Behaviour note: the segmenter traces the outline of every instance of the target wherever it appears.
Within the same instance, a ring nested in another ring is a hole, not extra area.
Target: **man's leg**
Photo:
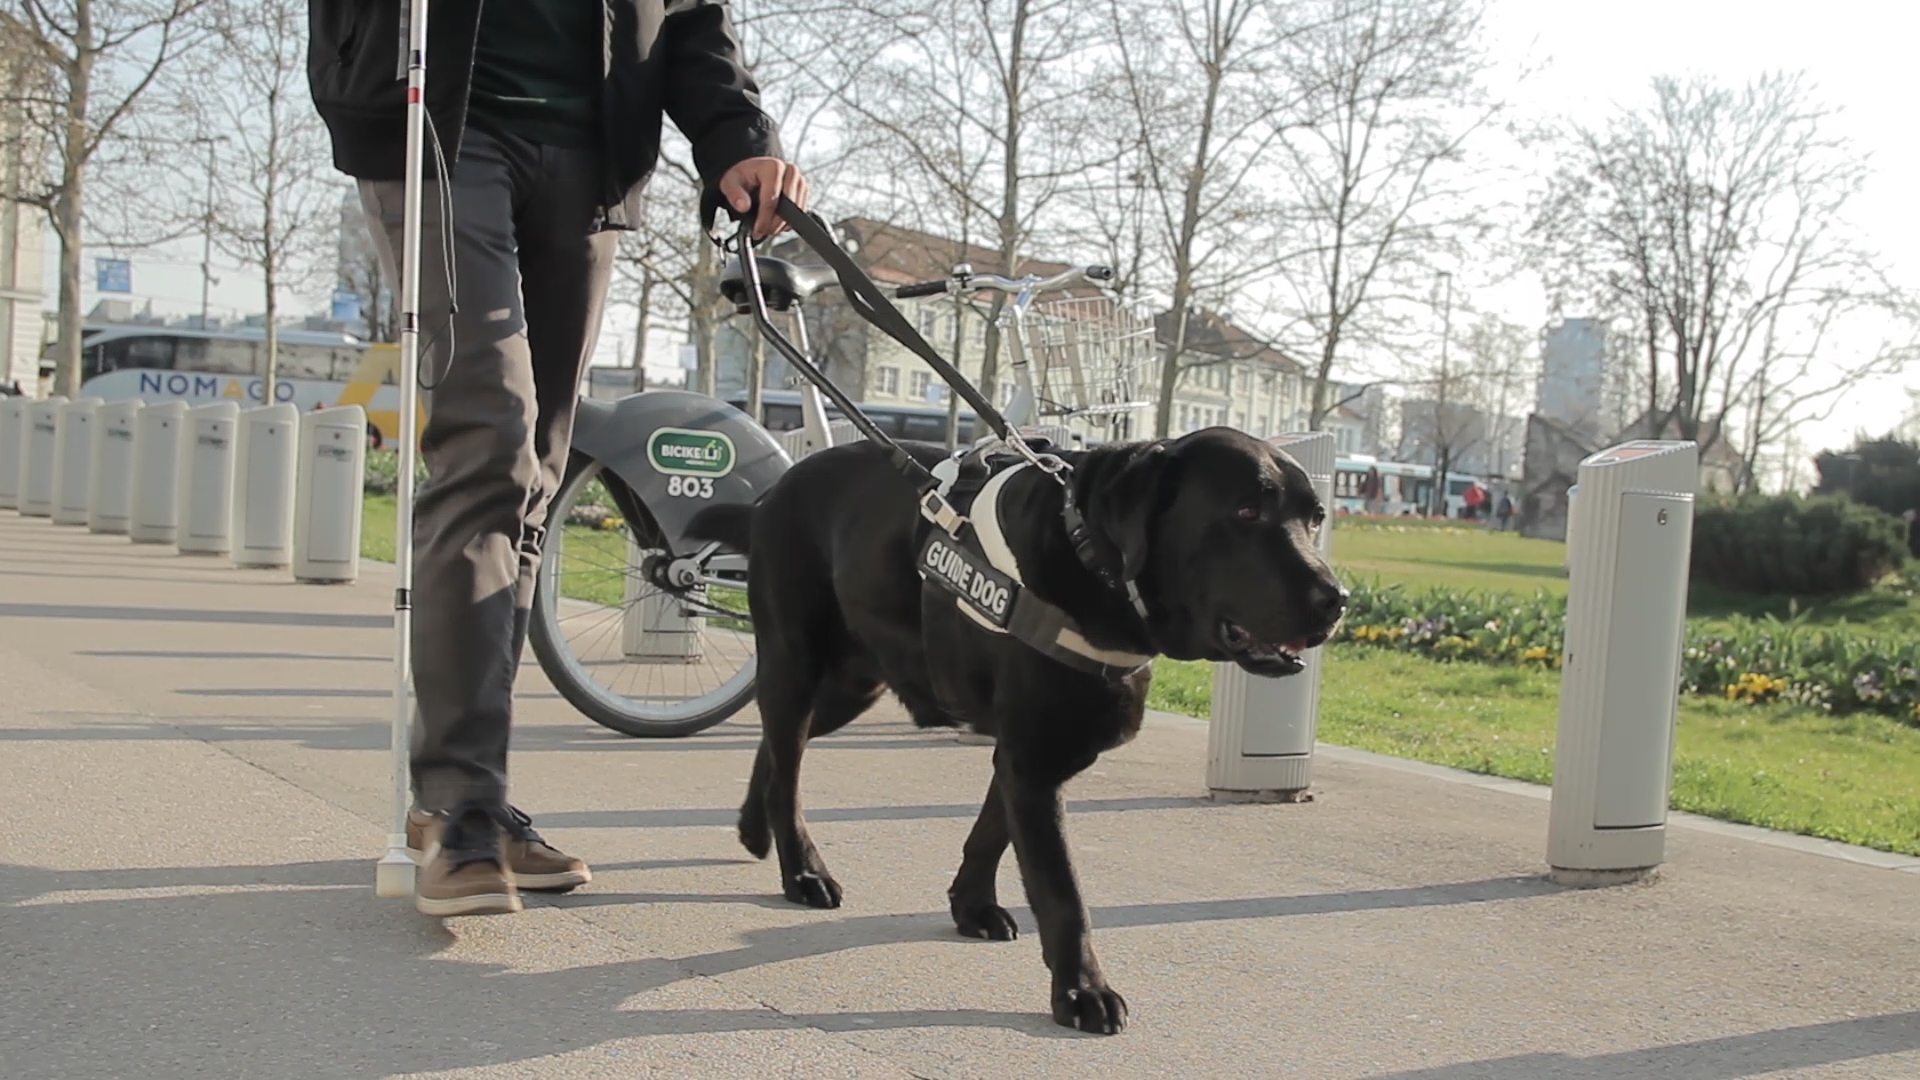
[[[580,377],[594,350],[618,234],[599,229],[603,172],[594,151],[538,147],[539,164],[516,221],[519,263],[537,409],[532,432],[537,480],[525,493],[518,551],[511,672],[516,668],[529,623],[549,504],[566,468]],[[592,879],[586,864],[547,845],[524,813],[508,808],[506,855],[521,888],[568,890]]]
[[[542,146],[540,171],[534,194],[522,209],[518,224],[519,252],[537,403],[537,418],[533,434],[539,481],[526,502],[517,597],[523,610],[532,604],[548,508],[566,469],[581,378],[594,350],[615,254],[617,232],[596,229],[599,221],[603,175],[597,151]]]
[[[416,504],[413,670],[417,709],[412,762],[416,795],[424,811],[458,811],[432,828],[441,847],[470,853],[499,877],[503,870],[492,823],[506,818],[506,754],[510,728],[515,606],[524,505],[539,481],[532,436],[537,407],[514,238],[514,211],[537,159],[530,146],[471,130],[451,176],[452,248],[459,311],[449,318],[445,239],[437,190],[430,187],[422,201],[420,312],[428,419],[420,445],[429,476]],[[402,245],[402,182],[361,182],[361,196],[390,267]],[[518,909],[510,885],[479,897],[458,913]],[[465,866],[435,867],[431,849],[421,903],[446,875]]]

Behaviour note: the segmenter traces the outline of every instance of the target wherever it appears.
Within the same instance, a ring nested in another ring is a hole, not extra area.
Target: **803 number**
[[[674,476],[669,477],[667,488],[667,495],[675,497],[700,498],[705,499],[714,496],[713,478]]]

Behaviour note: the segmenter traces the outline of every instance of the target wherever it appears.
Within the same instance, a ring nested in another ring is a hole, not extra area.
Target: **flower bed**
[[[1751,704],[1791,701],[1833,713],[1874,712],[1920,725],[1920,639],[1876,634],[1849,626],[1813,627],[1800,621],[1736,616],[1709,627],[1689,627],[1684,648],[1681,679],[1682,692],[1720,696]],[[1417,652],[1439,660],[1467,660],[1558,668],[1564,651],[1565,599],[1538,592],[1532,598],[1434,588],[1417,590],[1357,582],[1338,639],[1376,647]]]

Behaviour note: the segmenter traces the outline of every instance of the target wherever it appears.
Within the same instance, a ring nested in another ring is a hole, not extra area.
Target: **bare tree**
[[[857,193],[881,213],[945,234],[990,238],[1000,264],[976,270],[1016,274],[1049,208],[1098,158],[1091,139],[1097,124],[1081,75],[1101,40],[1085,0],[873,0],[849,17],[850,62],[860,77],[845,80],[840,102],[844,132],[857,132],[847,179],[861,185]],[[989,322],[979,381],[983,392],[995,397],[1000,334],[996,319]]]
[[[1294,6],[1303,30],[1282,53],[1281,78],[1301,95],[1300,122],[1287,121],[1283,186],[1294,193],[1281,272],[1290,324],[1284,335],[1309,362],[1312,376],[1310,424],[1318,429],[1333,406],[1333,373],[1352,347],[1385,343],[1395,329],[1395,311],[1424,280],[1430,260],[1466,228],[1466,204],[1450,177],[1464,142],[1498,112],[1482,98],[1478,83],[1485,65],[1478,41],[1483,0],[1304,0]]]
[[[357,195],[351,192],[342,197],[339,208],[339,231],[337,253],[338,287],[356,293],[369,340],[375,342],[391,342],[397,340],[397,317],[393,283],[387,279],[382,260]]]
[[[120,135],[161,72],[193,46],[201,36],[193,18],[207,0],[0,0],[0,30],[45,65],[51,84],[9,97],[0,104],[26,118],[45,140],[49,153],[43,181],[23,191],[21,200],[44,209],[60,243],[58,340],[54,392],[71,396],[79,390],[81,370],[81,257],[85,234],[86,185],[98,154]]]
[[[213,143],[217,195],[204,211],[213,241],[227,256],[262,272],[266,349],[261,369],[263,405],[274,403],[279,370],[279,322],[283,293],[313,281],[330,246],[336,251],[341,187],[333,180],[327,134],[309,98],[306,71],[306,4],[301,0],[217,0],[210,9],[217,44],[182,67],[181,110],[203,133],[224,136]]]
[[[1911,342],[1894,341],[1838,365],[1824,361],[1830,330],[1845,317],[1873,310],[1910,321],[1912,302],[1891,287],[1847,230],[1844,212],[1867,172],[1863,160],[1846,141],[1824,130],[1828,111],[1815,103],[1800,76],[1772,74],[1734,90],[1703,80],[1655,79],[1651,106],[1626,111],[1598,127],[1571,127],[1564,142],[1565,165],[1552,177],[1532,225],[1533,254],[1559,299],[1590,302],[1612,312],[1639,348],[1648,430],[1694,440],[1705,450],[1729,439],[1743,462],[1737,486],[1754,487],[1764,451],[1863,379],[1895,370],[1912,351]]]
[[[1190,368],[1224,362],[1215,351],[1190,355],[1192,323],[1199,306],[1224,307],[1240,285],[1270,271],[1274,187],[1269,173],[1281,132],[1273,117],[1291,116],[1294,107],[1282,97],[1290,88],[1277,78],[1276,59],[1293,30],[1281,20],[1282,8],[1252,0],[1156,0],[1143,4],[1110,0],[1108,11],[1118,58],[1117,83],[1136,147],[1122,158],[1121,187],[1134,186],[1140,195],[1118,202],[1143,224],[1134,226],[1136,273],[1148,265],[1163,267],[1168,313],[1154,424],[1157,436],[1169,433],[1179,382]]]

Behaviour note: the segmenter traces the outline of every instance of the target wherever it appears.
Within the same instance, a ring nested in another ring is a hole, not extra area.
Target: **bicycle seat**
[[[769,256],[756,256],[756,264],[766,304],[770,310],[785,311],[824,288],[838,284],[838,280],[831,268],[824,266],[799,266],[785,260]],[[735,306],[736,313],[745,314],[753,310],[747,292],[748,286],[739,257],[735,255],[723,268],[720,280],[721,294]]]

